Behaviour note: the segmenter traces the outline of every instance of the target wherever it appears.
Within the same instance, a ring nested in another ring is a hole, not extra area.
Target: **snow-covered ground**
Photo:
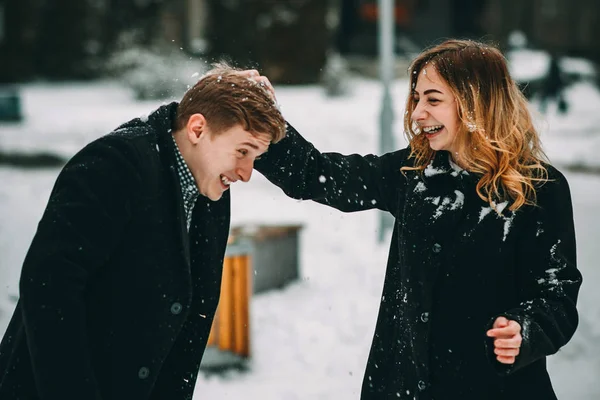
[[[266,400],[323,399],[357,399],[375,324],[383,280],[388,243],[380,244],[376,241],[379,215],[376,211],[346,214],[313,203],[290,200],[256,172],[250,183],[232,187],[232,224],[278,223],[299,223],[303,225],[300,250],[301,280],[284,289],[252,297],[251,317],[252,355],[249,371],[231,371],[220,375],[200,376],[195,399],[216,398],[241,398]],[[45,150],[69,156],[90,140],[109,131],[125,120],[150,112],[158,102],[135,102],[131,93],[119,84],[102,82],[90,84],[38,84],[21,86],[26,121],[17,125],[0,125],[0,149],[24,151]],[[578,259],[584,278],[579,304],[581,324],[573,340],[550,360],[550,372],[560,399],[585,400],[600,398],[600,388],[596,383],[600,370],[600,291],[594,289],[600,282],[595,252],[600,234],[600,176],[566,172],[573,194],[578,244]],[[321,87],[277,87],[279,101],[288,120],[320,149],[349,153],[377,152],[381,89],[377,81],[353,78],[350,95],[338,98],[326,98]],[[14,306],[9,297],[17,295],[17,283],[22,261],[59,169],[28,170],[0,167],[0,326],[3,333]],[[578,165],[600,167],[600,93],[594,87],[581,83],[570,88],[566,94],[571,106],[569,115],[561,116],[551,107],[547,116],[537,115],[547,153],[557,166]],[[408,85],[406,80],[398,79],[393,86],[397,147],[404,146],[401,119]],[[519,61],[521,68],[530,68],[534,57],[522,57]]]

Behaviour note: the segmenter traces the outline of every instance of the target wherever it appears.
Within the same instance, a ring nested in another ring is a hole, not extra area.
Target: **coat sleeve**
[[[51,193],[50,198],[24,262],[20,282],[20,298],[28,347],[30,352],[36,386],[41,400],[68,399],[101,399],[90,356],[86,325],[85,290],[92,282],[93,276],[106,263],[121,239],[131,211],[131,195],[139,185],[139,176],[133,164],[132,149],[123,141],[102,139],[85,148],[68,163],[60,174]]]
[[[523,339],[519,354],[514,364],[507,365],[497,362],[493,352],[493,343],[488,340],[488,354],[498,372],[502,374],[509,374],[544,357],[555,353],[571,339],[578,324],[578,313],[576,307],[577,297],[582,281],[582,276],[576,265],[576,243],[570,189],[564,176],[550,165],[548,169],[551,180],[543,185],[537,192],[537,206],[533,207],[520,233],[518,243],[516,275],[520,305],[501,314],[507,318],[517,321],[521,326]]]
[[[380,156],[372,155],[363,156],[358,154],[346,155],[335,153],[321,153],[288,123],[286,137],[278,143],[271,145],[268,151],[255,164],[255,168],[292,198],[304,200],[310,199],[345,212],[359,211],[376,208],[395,213],[402,187],[407,181],[400,169],[405,164],[410,152],[408,148]]]

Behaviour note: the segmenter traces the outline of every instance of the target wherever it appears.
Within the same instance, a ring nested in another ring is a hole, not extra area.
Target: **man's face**
[[[459,119],[457,109],[457,104],[449,86],[440,77],[435,68],[431,67],[425,67],[420,73],[418,77],[416,86],[413,91],[412,95],[416,105],[412,113],[412,118],[419,126],[422,133],[426,136],[429,141],[430,147],[434,150],[446,150],[454,154],[455,148],[454,142],[459,128]]]
[[[198,186],[200,193],[214,201],[219,200],[224,192],[236,181],[249,182],[253,170],[254,160],[267,150],[271,140],[271,134],[260,134],[254,135],[243,129],[239,124],[215,135],[206,125],[196,144],[190,152],[188,164]]]

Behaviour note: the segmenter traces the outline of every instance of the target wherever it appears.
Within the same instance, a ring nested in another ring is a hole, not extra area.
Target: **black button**
[[[436,243],[432,246],[432,251],[435,253],[440,253],[442,249],[442,246],[440,244]]]
[[[429,320],[429,313],[427,312],[423,312],[420,317],[421,321],[425,323],[427,323]]]
[[[138,372],[138,376],[140,379],[144,379],[148,378],[148,377],[150,373],[149,369],[146,367],[141,367]]]
[[[427,387],[426,381],[425,383],[423,380],[420,380],[418,383],[418,387],[420,391],[424,391]]]
[[[172,304],[171,309],[171,313],[175,315],[176,315],[180,314],[182,310],[182,306],[180,303],[176,302]]]

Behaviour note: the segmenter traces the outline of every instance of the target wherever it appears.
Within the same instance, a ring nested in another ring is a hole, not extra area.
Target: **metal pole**
[[[394,8],[394,0],[378,0],[379,19],[378,32],[380,63],[380,73],[382,84],[383,93],[380,120],[380,155],[394,150],[394,142],[392,130],[394,115],[390,88],[394,75]],[[388,213],[381,212],[380,215],[378,239],[380,243],[383,241],[386,229],[393,228],[393,217]]]

